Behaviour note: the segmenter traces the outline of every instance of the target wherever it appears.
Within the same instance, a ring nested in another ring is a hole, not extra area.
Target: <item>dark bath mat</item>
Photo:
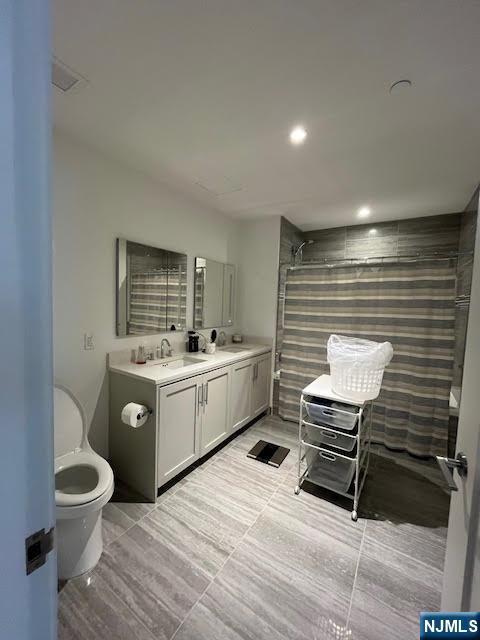
[[[261,440],[259,440],[251,450],[247,454],[246,456],[278,468],[282,463],[290,451],[290,449]]]

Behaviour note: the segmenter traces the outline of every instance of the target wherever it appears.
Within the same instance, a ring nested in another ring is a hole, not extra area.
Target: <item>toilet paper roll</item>
[[[121,419],[123,423],[134,428],[142,427],[146,422],[149,416],[149,409],[145,406],[134,402],[130,402],[123,407],[121,414]]]

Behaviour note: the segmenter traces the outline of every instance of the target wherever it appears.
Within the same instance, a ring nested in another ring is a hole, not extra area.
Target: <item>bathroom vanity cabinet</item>
[[[171,479],[226,438],[229,432],[229,401],[230,367],[224,367],[209,373],[158,388],[158,405],[159,409],[158,432],[157,480],[159,486]]]
[[[232,434],[269,408],[271,368],[271,352],[269,348],[257,346],[248,351],[225,358],[213,361],[203,361],[201,373],[170,382],[167,377],[162,383],[132,375],[131,366],[122,371],[120,367],[110,368],[110,457],[116,479],[122,481],[152,501],[156,500],[158,489],[217,446]],[[152,414],[144,425],[138,428],[129,427],[121,421],[120,416],[123,406],[131,401],[143,404],[152,409]]]

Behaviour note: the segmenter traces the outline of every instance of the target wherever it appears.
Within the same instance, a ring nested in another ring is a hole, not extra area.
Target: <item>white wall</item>
[[[236,249],[237,253],[236,258],[238,273],[238,308],[236,322],[238,330],[246,335],[273,340],[276,332],[276,323],[280,229],[280,215],[261,219],[247,220],[239,223]]]
[[[108,454],[108,379],[106,375],[106,352],[135,347],[143,340],[137,338],[116,338],[115,333],[115,240],[117,236],[188,254],[189,277],[187,318],[191,327],[193,263],[195,255],[233,264],[232,247],[237,246],[235,239],[238,223],[218,213],[207,210],[146,176],[111,160],[61,134],[54,133],[53,197],[54,203],[54,348],[56,378],[72,390],[84,406],[91,425],[90,440],[93,447],[102,455]],[[94,333],[95,351],[83,350],[83,335],[86,331]],[[169,334],[172,344],[183,345],[184,333]],[[145,337],[146,344],[158,344],[158,337]]]

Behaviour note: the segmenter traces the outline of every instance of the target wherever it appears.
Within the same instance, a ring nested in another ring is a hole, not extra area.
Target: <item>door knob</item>
[[[468,464],[466,455],[462,452],[459,452],[455,458],[451,458],[439,456],[436,456],[437,462],[449,487],[452,491],[459,491],[453,476],[453,472],[456,468],[458,473],[461,477],[466,477],[468,470]]]

